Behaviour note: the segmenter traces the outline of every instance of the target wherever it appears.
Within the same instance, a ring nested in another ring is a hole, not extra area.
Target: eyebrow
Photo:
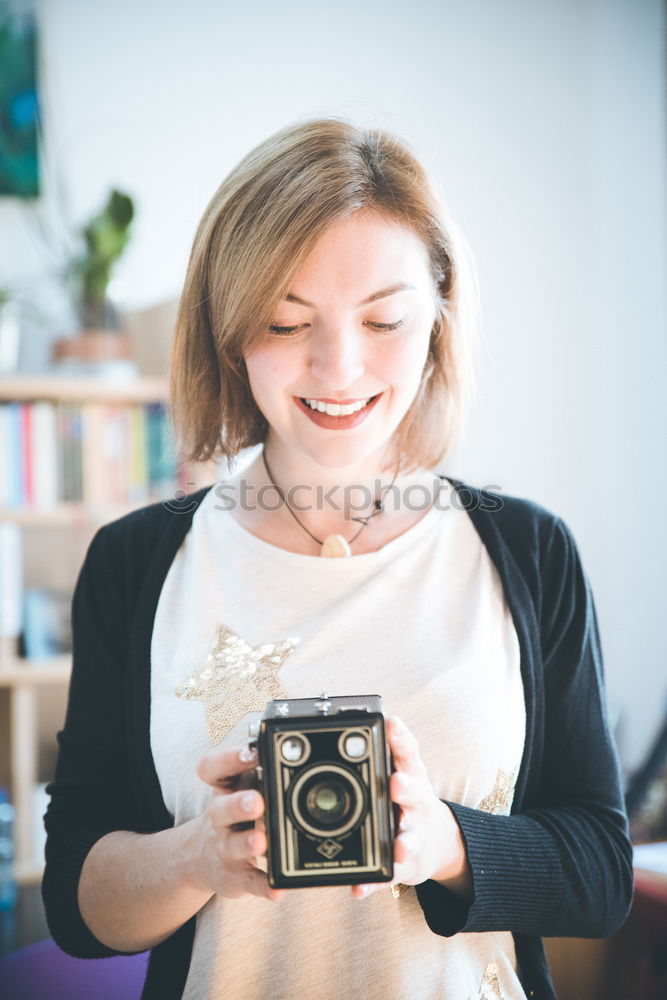
[[[409,290],[416,290],[414,286],[404,282],[400,282],[375,292],[358,304],[361,307],[382,298],[395,294],[400,291]],[[292,302],[311,308],[316,308],[313,304],[291,293],[287,293],[283,301]]]

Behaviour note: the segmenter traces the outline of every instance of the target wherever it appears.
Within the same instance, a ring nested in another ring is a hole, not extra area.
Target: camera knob
[[[260,728],[260,724],[257,720],[249,723],[248,730],[248,738],[249,742],[257,741],[259,734]]]

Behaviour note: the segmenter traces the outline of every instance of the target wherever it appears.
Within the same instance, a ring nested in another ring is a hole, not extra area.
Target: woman
[[[618,928],[630,904],[632,869],[618,770],[604,709],[599,642],[593,601],[571,534],[560,519],[527,499],[491,496],[434,472],[455,439],[470,392],[474,293],[463,245],[414,156],[395,136],[319,119],[286,129],[252,151],[222,184],[205,213],[194,243],[177,325],[173,364],[173,413],[188,455],[201,460],[263,446],[247,469],[182,501],[146,508],[103,528],[92,542],[73,599],[74,673],[49,812],[44,897],[53,937],[69,953],[92,957],[152,949],[144,997],[506,998],[554,996],[539,939],[543,935],[606,935]],[[394,767],[389,793],[400,809],[393,891],[382,885],[275,891],[266,882],[262,794],[239,787],[239,776],[257,764],[244,746],[249,724],[273,697],[310,697],[321,693],[383,695]]]

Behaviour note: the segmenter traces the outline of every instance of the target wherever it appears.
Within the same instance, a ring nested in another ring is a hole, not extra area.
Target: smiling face
[[[377,463],[417,393],[428,352],[430,336],[436,316],[435,288],[427,250],[412,230],[372,212],[360,211],[326,231],[293,277],[286,298],[278,304],[272,322],[257,345],[244,355],[253,398],[269,425],[266,447],[287,450],[292,461],[306,458],[329,468],[353,466],[370,460]]]

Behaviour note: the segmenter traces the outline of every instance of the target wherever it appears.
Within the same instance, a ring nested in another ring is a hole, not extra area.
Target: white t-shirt
[[[524,745],[525,713],[518,639],[497,572],[466,511],[430,509],[417,524],[378,551],[335,560],[288,552],[253,536],[236,522],[211,490],[206,496],[167,575],[156,612],[151,655],[151,747],[165,802],[178,825],[202,813],[211,791],[196,775],[197,762],[214,745],[238,745],[246,741],[249,721],[258,718],[270,698],[381,694],[386,714],[399,714],[415,735],[437,796],[494,813],[509,813]],[[249,896],[231,901],[215,895],[199,912],[189,974],[183,996],[189,1000],[284,1000],[305,997],[321,1000],[514,1000],[525,996],[516,974],[513,938],[509,932],[459,934],[447,939],[430,932],[412,886],[397,899],[385,888],[362,901],[351,898],[349,887],[290,889],[278,903]]]

